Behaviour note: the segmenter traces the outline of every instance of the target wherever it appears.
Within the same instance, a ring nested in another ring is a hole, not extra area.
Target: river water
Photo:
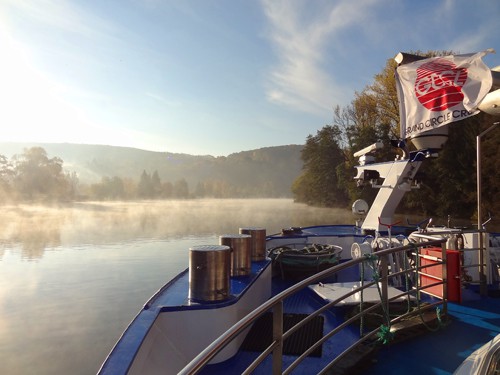
[[[45,207],[28,205],[4,206],[0,215],[2,226],[0,230],[0,374],[95,374],[120,335],[152,294],[178,273],[187,268],[189,247],[201,244],[218,244],[219,235],[238,233],[239,227],[254,226],[266,228],[268,234],[275,233],[286,227],[325,224],[352,223],[354,219],[349,211],[313,208],[284,199],[206,200],[119,202],[106,203],[98,202],[80,203],[62,207]]]

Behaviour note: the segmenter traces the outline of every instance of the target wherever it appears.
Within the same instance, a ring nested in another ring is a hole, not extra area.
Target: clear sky
[[[148,150],[216,156],[264,147],[291,144],[304,144],[306,137],[332,122],[333,107],[348,105],[359,91],[372,82],[375,75],[400,51],[452,50],[461,54],[493,48],[500,52],[500,0],[418,0],[53,0],[0,0],[0,141],[61,142],[129,146]],[[483,59],[489,67],[500,65],[500,55],[492,53]]]

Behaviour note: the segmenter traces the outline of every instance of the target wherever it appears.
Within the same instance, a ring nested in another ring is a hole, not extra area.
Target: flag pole
[[[481,161],[481,137],[485,136],[489,132],[495,128],[500,122],[495,122],[494,124],[477,136],[477,181],[477,222],[479,237],[479,253],[480,275],[480,294],[484,296],[487,294],[486,287],[486,277],[484,271],[484,244],[483,235],[484,229],[482,223],[482,184]]]

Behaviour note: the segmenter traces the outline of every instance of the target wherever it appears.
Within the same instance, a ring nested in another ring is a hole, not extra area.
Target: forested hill
[[[10,159],[12,156],[21,154],[30,147],[42,147],[50,158],[57,157],[63,160],[63,169],[68,173],[76,172],[79,182],[86,184],[99,183],[104,177],[111,178],[116,177],[138,181],[144,171],[151,175],[156,171],[162,182],[174,183],[182,179],[186,181],[191,192],[204,183],[216,184],[220,187],[233,190],[233,196],[242,195],[280,197],[291,197],[291,185],[301,172],[302,164],[300,155],[303,145],[293,145],[270,147],[236,153],[224,157],[204,156],[149,151],[132,148],[97,145],[34,143],[0,143],[0,154]]]

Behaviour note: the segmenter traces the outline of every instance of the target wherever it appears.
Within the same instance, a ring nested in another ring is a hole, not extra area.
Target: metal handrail
[[[341,297],[324,305],[284,333],[282,331],[282,326],[283,306],[283,301],[287,298],[312,284],[316,283],[341,271],[360,264],[367,258],[357,258],[344,262],[320,272],[301,281],[271,298],[258,307],[236,323],[199,354],[178,373],[182,375],[190,375],[198,373],[209,361],[227,345],[265,313],[273,308],[273,341],[254,361],[243,374],[250,374],[269,354],[273,353],[273,374],[282,373],[282,351],[283,341],[299,328],[315,317],[337,304],[346,298],[376,283],[377,282],[366,282],[364,286],[347,293]],[[416,243],[404,246],[380,250],[373,254],[382,259],[392,254],[426,246],[441,246],[444,260],[446,251],[445,246],[446,239],[433,237],[425,234],[413,234],[426,242]],[[295,367],[311,352],[341,329],[368,312],[389,301],[387,294],[385,299],[346,321],[325,335],[298,358],[284,373],[288,373]],[[446,314],[447,291],[446,284],[446,273],[445,264],[443,264],[443,279],[439,284],[443,284],[443,301],[435,304],[443,304],[443,309]],[[327,369],[353,347],[347,349],[324,368]],[[385,283],[385,289],[391,274],[381,278],[380,282]],[[417,288],[418,292],[435,284]],[[377,329],[369,333],[370,337],[376,334]],[[416,268],[410,268],[407,272],[415,272]],[[408,296],[412,290],[401,293]],[[366,335],[358,343],[366,339]],[[396,320],[403,319],[399,316]]]

